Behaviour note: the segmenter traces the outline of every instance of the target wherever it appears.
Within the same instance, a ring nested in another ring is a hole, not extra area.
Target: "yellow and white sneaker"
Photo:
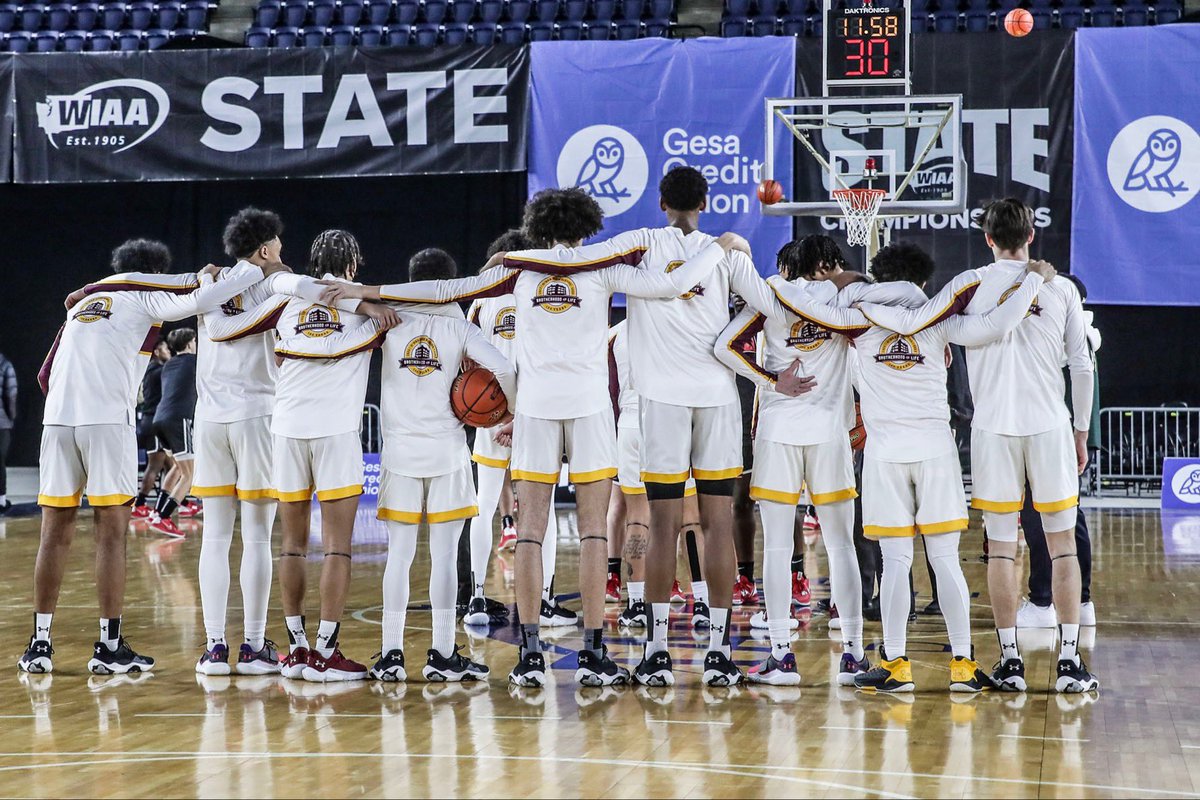
[[[990,677],[982,670],[977,662],[970,658],[962,657],[954,657],[950,664],[950,680],[949,691],[954,692],[968,692],[975,693],[993,689],[995,686]]]

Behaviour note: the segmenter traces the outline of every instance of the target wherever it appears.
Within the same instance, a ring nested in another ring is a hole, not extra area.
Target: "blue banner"
[[[1200,120],[1200,25],[1172,25],[1159,27],[1079,30],[1076,41],[1075,102],[1075,159],[1071,271],[1080,276],[1089,288],[1088,303],[1185,306],[1200,305],[1200,261],[1195,244],[1200,211]]]
[[[775,254],[791,237],[791,218],[765,217],[760,211],[756,191],[764,158],[764,98],[793,96],[795,77],[795,41],[790,38],[728,39],[705,38],[688,40],[647,39],[624,42],[552,42],[533,45],[528,188],[531,195],[544,188],[582,186],[599,201],[606,214],[604,236],[639,227],[657,227],[665,224],[656,185],[664,173],[678,164],[700,168],[710,183],[708,209],[701,217],[701,228],[715,235],[731,230],[748,238],[760,270],[774,269]],[[791,175],[790,138],[783,138],[775,174]]]

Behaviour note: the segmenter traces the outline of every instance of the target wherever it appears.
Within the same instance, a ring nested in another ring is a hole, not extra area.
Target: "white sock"
[[[110,619],[100,618],[100,641],[111,652],[117,649],[121,633],[121,617]]]
[[[235,497],[210,497],[203,500],[204,512],[202,536],[199,560],[199,583],[208,651],[218,644],[225,644],[227,604],[230,580],[229,567],[229,555],[233,534],[236,511]]]
[[[53,613],[35,613],[35,632],[34,636],[35,640],[51,642],[51,629]]]
[[[487,568],[491,557],[493,536],[493,523],[503,486],[505,469],[479,464],[477,468],[478,483],[477,490],[477,500],[480,514],[471,521],[470,530],[470,555],[473,589],[473,597],[483,597]],[[479,430],[476,435],[490,435],[489,431]]]
[[[970,615],[970,596],[959,558],[959,546],[960,532],[953,532],[924,537],[926,553],[933,568],[937,585],[939,602],[946,625],[952,652],[955,657],[972,658]]]
[[[852,500],[820,506],[819,510],[822,529],[821,539],[826,549],[828,558],[831,599],[838,611],[844,652],[850,653],[857,661],[864,657],[861,577],[853,539],[854,505]]]
[[[551,499],[547,528],[542,547],[543,587],[543,600],[551,601],[551,593],[556,571],[556,561],[558,538],[557,521],[553,505],[553,495]]]
[[[884,537],[879,540],[883,558],[883,572],[880,591],[880,602],[884,636],[884,648],[887,659],[893,660],[906,654],[906,639],[908,619],[911,606],[911,596],[909,588],[909,578],[913,554],[913,541],[911,537]]]
[[[1078,637],[1080,625],[1076,624],[1063,623],[1059,625],[1060,633],[1060,647],[1059,660],[1069,659],[1078,662]]]
[[[763,589],[773,654],[779,659],[789,648],[789,636],[788,623],[790,619],[791,589],[790,565],[794,542],[795,507],[786,504],[761,500],[758,505],[763,529]],[[774,652],[782,648],[782,653]]]
[[[389,543],[383,581],[384,626],[382,650],[384,654],[394,649],[403,649],[405,619],[410,593],[410,568],[416,552],[418,526],[391,521],[386,521]]]
[[[273,575],[273,561],[271,547],[271,533],[277,506],[275,502],[254,502],[244,501],[240,503],[241,515],[241,535],[243,549],[239,577],[244,609],[243,619],[245,639],[254,651],[260,651],[265,643],[268,607]]]
[[[650,637],[647,642],[645,651],[647,656],[667,650],[667,639],[670,615],[670,603],[651,603],[651,618]]]
[[[290,644],[290,651],[293,652],[298,649],[308,649],[309,645],[304,627],[304,616],[285,616],[285,626],[288,633]]]
[[[433,609],[433,648],[447,658],[453,653],[455,600],[457,591],[457,556],[458,542],[462,527],[461,521],[430,524],[429,545],[431,560],[429,584],[430,601]]]
[[[1000,660],[1019,659],[1020,655],[1017,640],[1017,634],[1015,626],[997,630],[997,634],[1000,646]]]
[[[709,652],[721,652],[727,657],[731,655],[731,649],[728,643],[728,623],[730,612],[728,608],[712,607],[711,612],[711,622]]]
[[[709,603],[708,589],[706,581],[692,581],[691,588],[692,594],[695,600],[707,604]]]
[[[324,658],[329,658],[333,653],[337,646],[338,633],[340,629],[340,623],[336,621],[320,619],[315,649]]]
[[[645,581],[640,582],[630,581],[627,583],[628,605],[631,606],[636,602],[644,602],[645,596]]]

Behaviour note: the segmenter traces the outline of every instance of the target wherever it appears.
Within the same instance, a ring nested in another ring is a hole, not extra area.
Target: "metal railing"
[[[1115,407],[1102,409],[1100,421],[1101,447],[1098,460],[1099,492],[1123,492],[1127,494],[1161,493],[1163,459],[1169,457],[1200,457],[1200,408],[1176,407]]]
[[[379,405],[368,403],[363,408],[360,434],[364,453],[379,453],[381,444],[381,414]]]

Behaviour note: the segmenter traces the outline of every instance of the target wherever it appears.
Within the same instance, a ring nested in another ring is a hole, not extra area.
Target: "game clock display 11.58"
[[[865,6],[857,8],[828,8],[825,31],[825,54],[826,82],[831,85],[861,85],[902,83],[907,81],[907,60],[909,29],[907,9],[900,7]]]

